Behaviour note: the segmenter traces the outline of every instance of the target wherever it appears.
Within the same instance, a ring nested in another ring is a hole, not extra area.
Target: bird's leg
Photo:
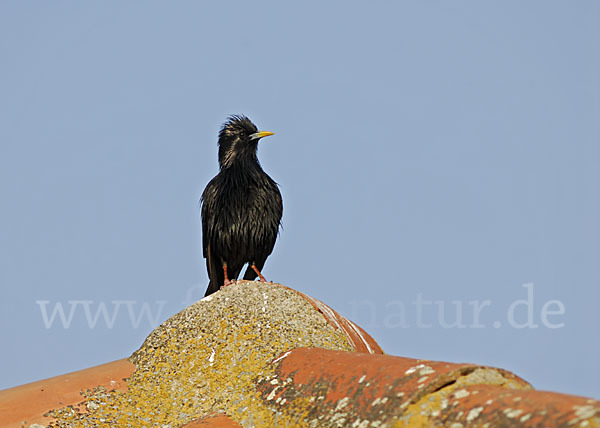
[[[260,281],[263,282],[267,282],[267,280],[265,278],[258,269],[255,265],[256,264],[251,264],[251,267],[259,277]]]
[[[227,264],[225,263],[223,263],[224,279],[224,283],[221,289],[233,283],[229,280],[227,270]]]

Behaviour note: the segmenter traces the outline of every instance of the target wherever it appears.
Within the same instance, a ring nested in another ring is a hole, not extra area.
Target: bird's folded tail
[[[205,297],[217,291],[219,291],[220,287],[214,282],[211,280],[209,283],[204,297]]]

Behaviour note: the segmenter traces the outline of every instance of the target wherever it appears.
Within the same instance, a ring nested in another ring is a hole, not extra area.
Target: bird
[[[250,119],[243,115],[230,115],[220,130],[218,137],[218,161],[220,170],[216,176],[209,181],[201,196],[201,214],[203,257],[205,258],[209,281],[205,297],[230,284],[237,279],[244,265],[248,265],[243,277],[244,280],[255,280],[257,275],[263,283],[267,281],[261,272],[267,258],[272,252],[280,229],[283,210],[283,201],[278,185],[262,168],[257,156],[258,143],[263,138],[275,134],[268,131],[260,131]]]

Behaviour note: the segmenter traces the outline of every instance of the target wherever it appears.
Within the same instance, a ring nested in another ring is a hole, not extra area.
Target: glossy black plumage
[[[283,209],[281,195],[277,185],[262,169],[257,157],[257,148],[259,140],[270,133],[258,131],[255,125],[245,116],[231,116],[221,129],[218,141],[219,147],[218,154],[220,171],[208,184],[203,192],[201,200],[201,208],[203,243],[203,254],[205,258],[210,281],[205,296],[218,291],[225,281],[223,265],[227,265],[227,275],[229,279],[236,279],[244,265],[249,264],[243,278],[247,280],[253,280],[259,275],[250,267],[253,263],[259,272],[273,249],[278,234]]]

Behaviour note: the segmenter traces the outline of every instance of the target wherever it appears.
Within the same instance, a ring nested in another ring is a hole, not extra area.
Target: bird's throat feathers
[[[237,166],[244,168],[260,167],[260,166],[257,156],[257,148],[256,144],[240,142],[226,145],[220,144],[219,147],[219,165],[221,169]]]

